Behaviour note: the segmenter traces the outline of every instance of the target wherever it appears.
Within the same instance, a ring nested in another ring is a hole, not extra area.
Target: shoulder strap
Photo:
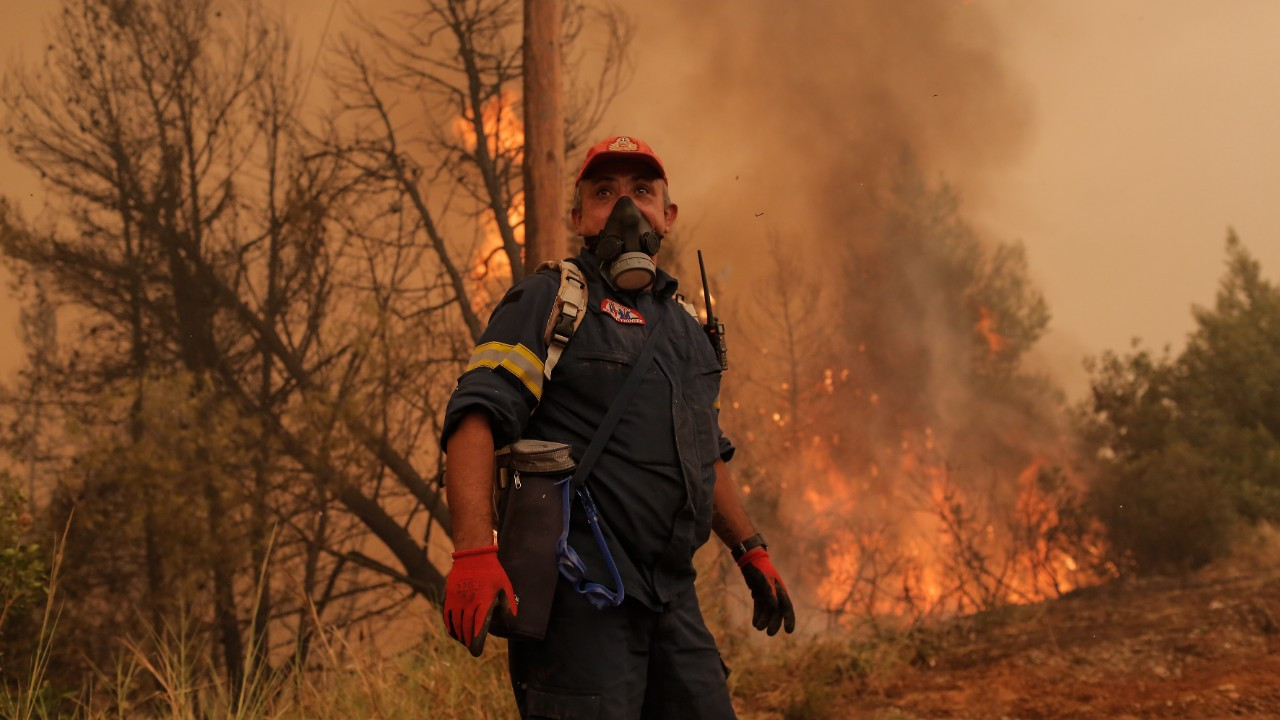
[[[614,429],[638,388],[641,379],[653,361],[660,336],[665,313],[658,313],[656,319],[649,325],[649,332],[642,350],[622,387],[592,438],[573,475],[572,484],[575,489],[584,487],[588,476]]]
[[[625,597],[623,581],[601,528],[601,518],[586,484],[589,475],[622,415],[630,403],[654,358],[666,313],[659,313],[650,325],[644,346],[623,385],[597,429],[571,477],[566,478],[562,499],[564,520],[561,535],[557,544],[557,561],[560,572],[589,603],[598,609],[620,605]],[[567,542],[570,525],[570,494],[576,494],[583,506],[587,521],[610,574],[615,591],[603,585],[585,580],[586,567]]]
[[[696,307],[686,299],[684,295],[680,293],[676,293],[674,296],[675,301],[692,317],[697,321],[701,323]]]
[[[537,272],[546,269],[554,269],[560,273],[560,283],[544,334],[548,352],[544,367],[544,376],[549,379],[569,340],[585,318],[588,298],[586,283],[581,271],[574,263],[566,261],[548,261],[538,265]]]

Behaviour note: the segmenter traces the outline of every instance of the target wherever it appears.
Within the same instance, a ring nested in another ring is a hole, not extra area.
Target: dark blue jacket
[[[605,282],[596,257],[584,249],[576,262],[588,284],[588,313],[547,381],[542,374],[547,351],[544,336],[559,285],[559,273],[545,270],[519,281],[499,303],[448,404],[441,440],[445,444],[463,417],[474,409],[488,412],[496,448],[524,438],[567,442],[580,459],[632,368],[653,319],[665,313],[655,359],[592,472],[588,485],[607,527],[606,535],[628,595],[657,610],[691,588],[695,575],[691,557],[710,535],[715,461],[732,457],[733,447],[718,426],[719,363],[699,324],[674,298],[678,282],[660,269],[651,291],[622,292]],[[569,541],[587,564],[589,579],[609,585],[609,576],[576,502]]]

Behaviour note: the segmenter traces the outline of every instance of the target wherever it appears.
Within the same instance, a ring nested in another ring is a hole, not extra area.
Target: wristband
[[[756,548],[761,548],[768,549],[768,545],[760,533],[756,534],[747,538],[732,548],[731,553],[735,562],[739,560],[749,551]]]

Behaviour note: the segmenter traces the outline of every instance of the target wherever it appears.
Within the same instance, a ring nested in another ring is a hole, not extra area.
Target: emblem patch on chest
[[[601,310],[609,315],[616,321],[623,324],[634,324],[641,325],[645,324],[644,318],[635,310],[625,306],[609,298],[605,298],[602,302],[601,306]]]

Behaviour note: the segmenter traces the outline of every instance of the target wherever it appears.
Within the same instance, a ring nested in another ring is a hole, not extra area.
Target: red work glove
[[[516,613],[514,602],[515,594],[507,574],[498,561],[496,545],[458,550],[452,554],[453,566],[447,578],[443,613],[445,625],[449,635],[466,646],[474,657],[481,655],[495,608],[501,610],[509,610],[513,617]]]
[[[737,561],[754,600],[753,626],[758,630],[767,630],[769,636],[775,635],[784,624],[787,633],[793,633],[795,625],[795,617],[794,608],[785,585],[771,562],[768,551],[761,546],[744,553]]]

